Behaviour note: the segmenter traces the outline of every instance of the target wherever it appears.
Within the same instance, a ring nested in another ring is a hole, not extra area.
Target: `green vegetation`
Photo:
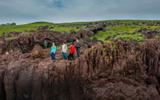
[[[96,39],[104,41],[111,40],[120,39],[128,41],[128,40],[141,41],[145,40],[146,38],[147,37],[137,31],[144,28],[155,30],[153,29],[160,29],[160,21],[156,20],[105,20],[107,21],[103,21],[87,22],[82,22],[64,23],[59,23],[59,24],[44,22],[37,22],[28,24],[20,25],[16,25],[15,23],[7,24],[0,25],[0,35],[4,34],[2,33],[13,32],[23,32],[27,34],[27,31],[31,30],[35,30],[40,26],[49,26],[51,30],[60,32],[64,32],[68,33],[72,31],[76,31],[90,24],[101,23],[105,23],[106,25],[106,30],[98,33],[92,37],[90,38],[95,39]]]
[[[139,41],[143,41],[146,37],[142,34],[137,31],[143,28],[152,29],[152,30],[156,29],[160,29],[160,26],[156,25],[157,26],[137,25],[118,25],[116,26],[107,26],[105,31],[100,32],[93,36],[92,39],[96,39],[104,41],[109,40],[115,40],[119,39],[129,41],[127,40]]]
[[[33,23],[21,25],[1,25],[0,28],[0,36],[2,33],[11,32],[22,32],[30,30],[33,30],[37,28],[38,27],[44,25],[42,26],[46,25],[50,25],[52,23],[42,22],[35,22],[37,23]]]
[[[79,23],[79,25],[77,22],[77,25],[71,24],[73,23],[67,24],[57,24],[45,22],[36,22],[34,23],[27,24],[21,25],[0,25],[0,35],[4,34],[2,33],[13,32],[25,32],[31,30],[35,30],[40,26],[46,26],[46,25],[52,28],[50,29],[52,30],[62,32],[66,32],[75,31],[79,29],[79,28],[83,26],[83,25]]]
[[[53,28],[51,30],[57,31],[60,32],[65,32],[76,31],[80,29],[79,27],[75,27],[67,26],[61,26],[53,25]]]

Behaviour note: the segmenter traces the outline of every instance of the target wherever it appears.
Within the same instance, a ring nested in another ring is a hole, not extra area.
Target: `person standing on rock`
[[[57,49],[55,44],[53,43],[52,42],[52,46],[50,50],[51,59],[54,61],[56,60],[56,53]]]
[[[44,43],[44,47],[45,49],[48,48],[48,42],[45,38]]]
[[[68,48],[66,43],[64,42],[63,41],[62,50],[62,55],[65,60],[67,60],[68,56],[67,52]]]
[[[80,55],[80,50],[81,46],[78,39],[76,39],[76,46],[77,56],[79,59]]]
[[[74,56],[76,52],[76,48],[74,42],[72,42],[72,43],[69,48],[70,48],[69,52],[69,56],[68,59],[70,60],[74,60],[75,59]]]

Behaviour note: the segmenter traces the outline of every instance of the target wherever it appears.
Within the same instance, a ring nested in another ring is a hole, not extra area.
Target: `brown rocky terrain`
[[[160,76],[159,72],[160,62],[160,40],[149,40],[140,44],[132,44],[134,43],[120,41],[106,44],[101,44],[93,46],[89,49],[85,50],[80,58],[73,61],[69,61],[59,60],[54,63],[51,61],[49,55],[44,53],[42,53],[46,51],[42,49],[37,49],[43,51],[36,51],[36,49],[41,47],[36,46],[31,53],[27,53],[15,52],[8,55],[3,55],[0,57],[1,61],[0,66],[0,99],[3,100],[67,100],[160,100]],[[33,54],[35,52],[42,52],[41,54],[37,53]]]
[[[89,37],[95,34],[99,31],[103,30],[105,27],[105,25],[101,24],[96,24],[98,25],[89,26],[76,32],[70,33],[72,34],[68,34],[61,32],[51,31],[48,26],[42,26],[40,27],[36,30],[31,31],[27,33],[16,33],[14,32],[8,33],[2,37],[0,37],[0,53],[5,53],[6,51],[10,52],[11,51],[15,51],[19,50],[23,53],[26,53],[31,51],[36,44],[37,46],[37,44],[43,47],[44,47],[44,42],[45,40],[48,41],[49,47],[51,46],[52,42],[55,42],[57,46],[58,45],[62,44],[64,42],[70,42],[72,40],[76,40],[74,39],[79,38],[80,42],[82,46],[86,47],[90,46],[93,42],[94,41],[91,41]]]
[[[66,61],[62,59],[60,50],[58,50],[57,55],[57,61],[52,63],[49,53],[49,49],[43,49],[43,40],[46,39],[57,44],[61,44],[61,38],[59,38],[64,33],[57,33],[49,30],[45,27],[44,29],[40,29],[34,32],[39,34],[30,35],[26,35],[18,34],[18,38],[12,41],[8,41],[4,38],[0,39],[1,52],[0,61],[0,100],[159,100],[160,98],[160,40],[156,39],[151,39],[141,43],[131,42],[117,41],[108,43],[100,44],[95,43],[87,38],[92,34],[97,34],[95,32],[103,29],[95,25],[93,29],[89,27],[83,30],[78,31],[76,35],[72,34],[64,36],[64,39],[76,38],[80,38],[81,44],[82,44],[81,57],[76,59],[72,61]],[[88,46],[91,41],[90,48],[87,49],[86,42]]]
[[[158,29],[151,30],[153,29],[142,28],[144,29],[139,29],[141,30],[137,31],[145,35],[146,36],[148,37],[146,38],[153,38],[160,33],[160,30]]]

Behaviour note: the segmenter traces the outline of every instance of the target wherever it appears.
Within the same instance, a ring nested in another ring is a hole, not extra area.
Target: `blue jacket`
[[[56,47],[51,47],[50,54],[53,53],[55,54],[57,49]]]

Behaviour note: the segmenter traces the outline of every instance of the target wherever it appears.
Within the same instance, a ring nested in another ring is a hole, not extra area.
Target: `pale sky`
[[[62,22],[66,22],[87,21],[103,20],[122,19],[155,19],[159,20],[160,18],[160,0],[0,0],[0,23],[15,22],[20,24],[23,23],[27,23],[41,21],[54,22],[58,23]]]

